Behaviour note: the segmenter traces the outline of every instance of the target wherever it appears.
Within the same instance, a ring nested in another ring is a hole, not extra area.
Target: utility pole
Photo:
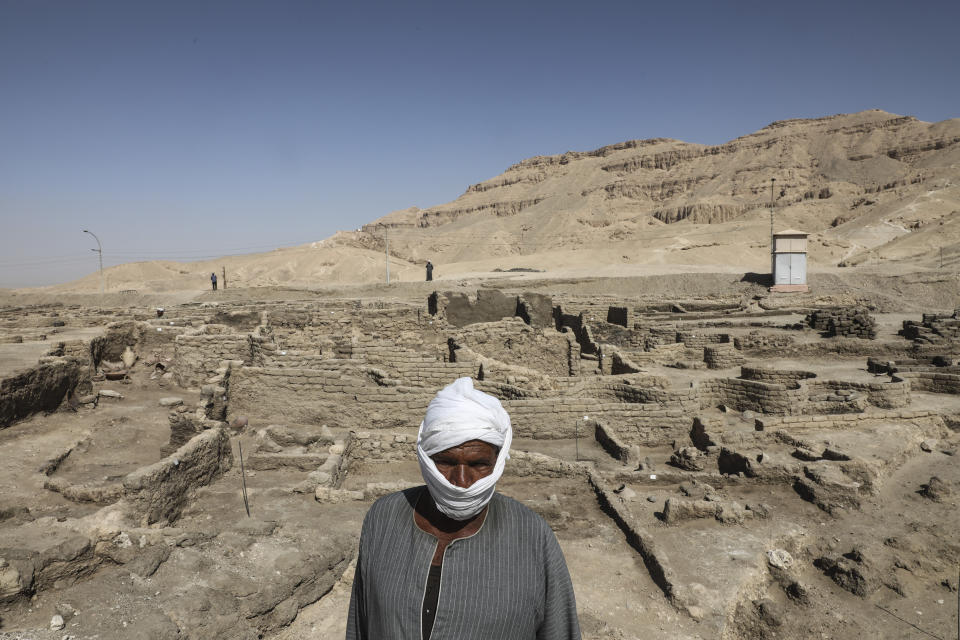
[[[770,178],[770,233],[771,235],[770,239],[771,279],[774,279],[775,269],[775,259],[774,236],[774,188],[775,178]]]
[[[388,227],[384,226],[385,248],[386,275],[386,283],[389,284],[390,282],[390,276],[389,253],[389,246]]]
[[[222,274],[223,288],[226,289],[227,287],[227,280],[225,270],[225,266],[222,266]]]
[[[101,295],[103,294],[105,289],[104,284],[104,279],[102,257],[102,246],[100,242],[98,237],[89,230],[83,230],[84,233],[87,233],[94,237],[98,245],[98,249],[90,249],[99,254],[99,263],[100,285],[100,291]]]

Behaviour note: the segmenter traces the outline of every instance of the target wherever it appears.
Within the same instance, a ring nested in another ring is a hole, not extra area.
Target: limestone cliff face
[[[646,245],[659,252],[725,244],[722,238],[679,242],[652,230],[667,225],[674,237],[683,237],[700,225],[739,229],[759,241],[769,235],[769,211],[773,209],[778,224],[802,228],[811,233],[832,233],[820,246],[836,246],[822,258],[836,263],[841,256],[890,238],[860,231],[863,224],[885,225],[884,230],[925,227],[931,215],[922,212],[902,223],[887,212],[918,211],[915,199],[933,182],[947,188],[960,182],[960,119],[933,124],[877,110],[811,119],[782,120],[721,145],[703,145],[665,138],[631,140],[590,150],[529,158],[510,166],[501,174],[472,185],[456,200],[439,206],[395,212],[363,228],[366,233],[382,236],[384,227],[398,230],[391,240],[391,252],[415,262],[435,255],[446,261],[475,261],[497,256],[513,256],[632,242],[626,260]],[[381,241],[356,237],[350,242],[373,250]]]
[[[776,207],[809,199],[809,192],[820,192],[834,182],[846,183],[866,194],[893,183],[908,184],[917,164],[932,154],[958,148],[960,141],[960,123],[934,125],[877,110],[857,114],[777,121],[756,132],[718,146],[698,145],[665,138],[626,141],[589,151],[529,158],[511,166],[501,175],[470,186],[457,201],[408,214],[402,224],[411,227],[439,227],[464,218],[505,217],[533,208],[541,212],[549,206],[554,217],[588,208],[616,209],[629,206],[632,218],[641,213],[661,222],[723,223],[757,208],[770,206],[769,178],[776,178],[774,201]],[[377,224],[392,224],[386,217]]]

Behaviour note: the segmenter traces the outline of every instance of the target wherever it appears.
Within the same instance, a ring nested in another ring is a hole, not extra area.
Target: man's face
[[[472,440],[430,456],[437,469],[452,485],[463,488],[468,488],[481,478],[491,475],[494,469],[498,453],[494,445],[478,440]]]

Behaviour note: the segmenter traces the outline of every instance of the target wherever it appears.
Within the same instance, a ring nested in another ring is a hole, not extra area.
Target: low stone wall
[[[587,421],[594,425],[594,435],[597,442],[611,457],[624,463],[628,462],[629,456],[629,447],[626,443],[622,442],[614,430],[609,428],[599,421]]]
[[[894,374],[900,372],[931,372],[954,373],[960,370],[955,364],[958,357],[951,355],[936,355],[931,357],[919,358],[910,358],[891,360],[871,357],[867,359],[867,367],[869,372],[877,374]]]
[[[783,370],[758,367],[741,366],[741,378],[747,380],[751,380],[777,384],[785,384],[792,383],[807,379],[816,378],[816,374],[812,372],[797,370]]]
[[[90,387],[90,370],[88,364],[82,360],[70,358],[59,358],[42,364],[4,379],[0,380],[0,428],[4,428],[37,412],[51,412],[57,410],[66,399],[75,394],[88,391]]]
[[[612,402],[603,402],[588,398],[573,398],[563,397],[504,401],[504,406],[510,415],[516,437],[540,439],[573,439],[577,434],[578,420],[582,426],[584,416],[614,425],[622,441],[628,445],[658,446],[667,445],[689,430],[689,419],[682,408],[666,408],[657,404],[631,404]]]
[[[910,391],[912,386],[903,380],[880,383],[864,383],[826,380],[811,382],[807,385],[809,395],[811,398],[822,393],[844,396],[846,391],[865,395],[869,404],[884,409],[891,409],[904,407],[909,405],[911,401]]]
[[[736,349],[744,351],[759,350],[778,349],[792,346],[795,342],[795,338],[789,335],[781,334],[765,333],[757,331],[753,331],[745,336],[737,336],[733,338],[733,343]]]
[[[628,358],[618,350],[614,349],[604,348],[601,352],[610,359],[610,375],[620,375],[638,373],[643,371],[641,367]]]
[[[327,370],[283,368],[239,367],[231,372],[228,394],[228,421],[243,414],[254,424],[269,424],[281,418],[291,424],[327,424],[332,427],[353,427],[366,420],[374,421],[368,426],[380,428],[419,424],[429,400],[437,389],[394,384],[383,386],[377,385],[378,373],[374,368],[356,362],[340,361],[346,363]],[[448,383],[456,379],[458,371],[450,370]]]
[[[316,369],[328,367],[329,363],[337,361],[328,356],[312,352],[295,350],[284,350],[282,351],[272,351],[265,353],[263,360],[256,366],[264,366],[272,368],[303,368]]]
[[[350,451],[350,456],[356,459],[361,459],[365,461],[381,461],[416,460],[416,446],[417,436],[416,432],[401,433],[391,432],[352,431],[353,442]]]
[[[211,429],[196,436],[165,459],[127,475],[123,481],[125,499],[130,503],[142,526],[148,526],[154,523],[172,523],[177,519],[194,489],[208,484],[215,478],[232,466],[233,459],[228,434],[222,429]]]
[[[760,431],[773,430],[785,427],[791,431],[798,430],[809,430],[846,429],[857,428],[860,422],[881,421],[893,421],[925,419],[939,419],[939,413],[935,411],[921,410],[897,410],[877,413],[845,414],[840,415],[766,416],[755,419],[755,430]]]
[[[699,400],[697,390],[692,388],[676,389],[670,389],[660,385],[661,378],[650,376],[636,376],[628,383],[608,382],[604,384],[598,384],[594,393],[598,399],[640,404],[655,403],[665,407],[670,406],[689,411],[695,411],[699,409]]]
[[[933,393],[956,394],[960,394],[960,374],[952,373],[942,373],[927,371],[925,372],[898,372],[894,378],[907,382],[913,390]]]
[[[265,315],[266,323],[263,334],[278,343],[281,349],[310,350],[354,329],[362,336],[367,336],[374,340],[376,336],[396,336],[409,331],[421,332],[432,327],[438,329],[442,322],[428,315],[422,306],[393,306],[385,308],[375,308],[345,304],[341,306],[317,308],[270,310]],[[349,357],[349,353],[341,353],[338,357]]]
[[[773,414],[792,414],[801,412],[801,405],[807,400],[807,391],[798,383],[794,383],[793,388],[787,385],[766,383],[757,381],[728,378],[720,378],[702,381],[698,387],[701,408],[705,409],[722,404],[738,411],[752,411]]]
[[[734,367],[742,365],[746,358],[731,345],[725,344],[721,346],[704,347],[703,358],[709,369],[722,369]]]
[[[633,350],[625,352],[626,356],[634,363],[638,365],[651,364],[667,364],[676,362],[684,357],[686,348],[683,343],[669,343],[667,344],[651,344],[648,349],[641,351]]]
[[[177,383],[183,387],[197,387],[216,374],[222,360],[237,360],[249,364],[251,356],[250,342],[247,335],[225,333],[211,335],[203,334],[191,335],[185,334],[176,337],[174,356],[174,373]]]
[[[710,345],[725,344],[732,342],[729,334],[721,333],[705,334],[707,333],[696,333],[684,331],[678,331],[676,334],[676,342],[684,344],[686,348],[693,349],[698,349],[706,347]]]

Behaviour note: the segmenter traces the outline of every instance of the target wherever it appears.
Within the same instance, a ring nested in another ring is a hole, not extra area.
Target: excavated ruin
[[[382,495],[421,483],[415,452],[417,426],[435,391],[463,375],[502,401],[515,427],[514,451],[498,489],[541,513],[558,536],[572,574],[584,638],[903,638],[919,632],[951,638],[957,623],[960,367],[956,313],[891,314],[865,306],[826,306],[813,297],[729,296],[671,299],[486,288],[475,295],[440,290],[425,298],[366,299],[307,295],[257,302],[233,298],[167,306],[161,319],[145,310],[48,305],[0,309],[0,454],[7,463],[0,472],[0,638],[282,639],[342,636],[360,525],[371,502]],[[691,149],[690,158],[725,150]]]

